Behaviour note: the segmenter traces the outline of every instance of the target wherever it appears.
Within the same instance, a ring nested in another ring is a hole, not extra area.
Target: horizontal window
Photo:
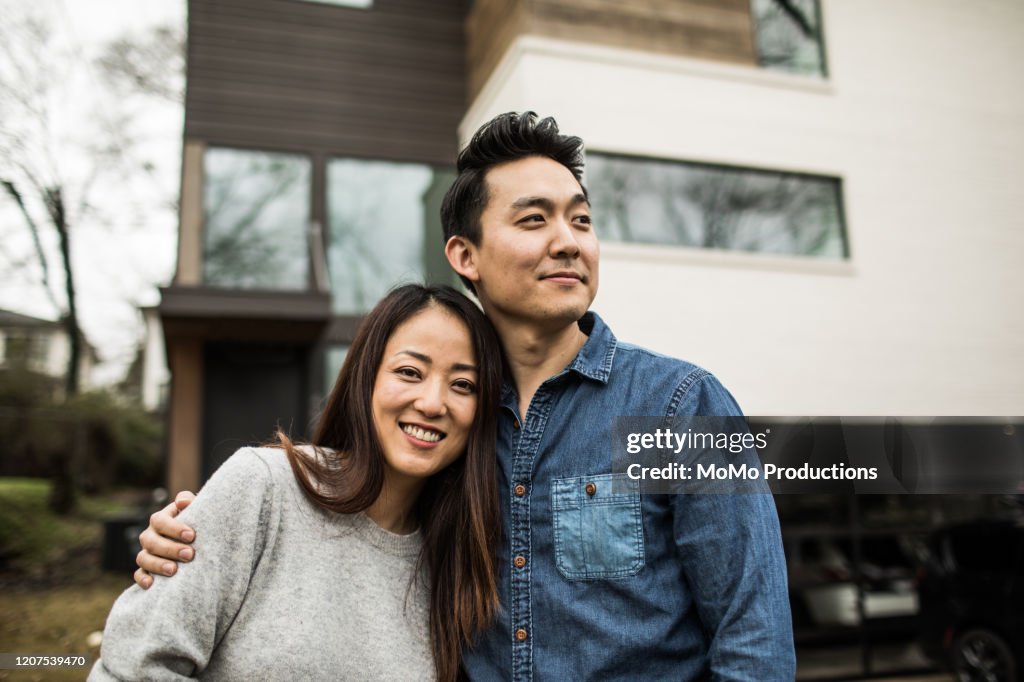
[[[204,154],[204,181],[203,272],[204,282],[215,286],[280,290],[303,290],[309,287],[309,233],[311,182],[311,161],[306,156],[210,147]]]
[[[373,0],[302,0],[306,2],[312,2],[322,4],[326,4],[365,9],[373,6]]]
[[[818,0],[751,0],[751,8],[754,24],[756,46],[759,64],[765,68],[807,75],[826,76],[826,69],[821,26],[821,16]]]
[[[604,240],[794,255],[843,260],[848,254],[843,224],[840,180],[835,178],[671,161],[587,153],[586,182],[593,206],[596,232]]]

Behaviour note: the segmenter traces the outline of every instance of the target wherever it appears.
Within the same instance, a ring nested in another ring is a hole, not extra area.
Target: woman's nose
[[[415,409],[427,416],[442,416],[446,411],[445,393],[444,388],[437,382],[428,381],[421,384],[421,390],[414,404]]]

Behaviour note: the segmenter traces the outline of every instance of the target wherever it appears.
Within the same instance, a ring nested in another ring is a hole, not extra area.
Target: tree
[[[0,257],[7,261],[0,268],[20,271],[27,282],[41,287],[66,328],[70,349],[65,378],[65,399],[70,401],[79,393],[80,359],[83,349],[76,272],[73,258],[76,226],[104,224],[108,217],[94,200],[97,185],[120,186],[134,173],[151,170],[131,153],[137,143],[131,123],[134,111],[123,105],[124,98],[104,101],[97,74],[119,95],[130,92],[180,101],[183,62],[180,32],[160,27],[138,39],[123,37],[109,44],[96,64],[98,73],[71,40],[59,38],[52,29],[55,18],[44,3],[5,3],[0,8],[0,183],[3,187],[0,202],[12,218],[0,221],[0,231],[26,230],[31,239],[31,256],[16,253],[7,236]],[[64,452],[54,464],[56,470],[51,504],[57,512],[69,512],[74,504],[74,452]],[[131,200],[124,196],[112,210],[123,211]]]

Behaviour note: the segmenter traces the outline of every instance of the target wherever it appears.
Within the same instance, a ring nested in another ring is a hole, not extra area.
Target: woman
[[[495,485],[495,416],[501,377],[500,345],[491,326],[474,304],[451,288],[410,285],[395,290],[376,306],[361,326],[322,415],[311,447],[296,447],[281,433],[278,448],[241,449],[218,470],[182,517],[197,529],[196,558],[172,579],[158,578],[148,591],[133,586],[118,598],[108,619],[100,657],[89,679],[177,679],[200,676],[210,679],[456,679],[461,647],[492,620],[498,605],[493,554],[500,522]]]

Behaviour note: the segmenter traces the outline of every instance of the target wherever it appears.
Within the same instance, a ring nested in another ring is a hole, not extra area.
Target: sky
[[[126,35],[140,35],[156,25],[185,25],[185,0],[0,0],[0,23],[25,12],[39,12],[51,27],[55,48],[66,58],[51,90],[53,163],[60,178],[67,183],[72,257],[81,325],[89,341],[97,348],[102,364],[95,378],[104,384],[119,380],[125,372],[141,340],[143,329],[137,307],[159,303],[158,286],[169,284],[175,263],[177,214],[172,202],[177,200],[180,171],[183,107],[154,97],[126,96],[111,89],[94,60],[108,42]],[[0,198],[0,308],[53,320],[60,314],[41,286],[41,273],[26,223],[5,192]],[[97,141],[104,122],[123,116],[123,135],[132,137],[130,171],[114,175],[97,166],[85,149]],[[55,233],[50,225],[40,225],[58,304],[64,304],[63,287]],[[83,212],[74,211],[84,201],[90,207]],[[31,120],[13,122],[30,126]]]

